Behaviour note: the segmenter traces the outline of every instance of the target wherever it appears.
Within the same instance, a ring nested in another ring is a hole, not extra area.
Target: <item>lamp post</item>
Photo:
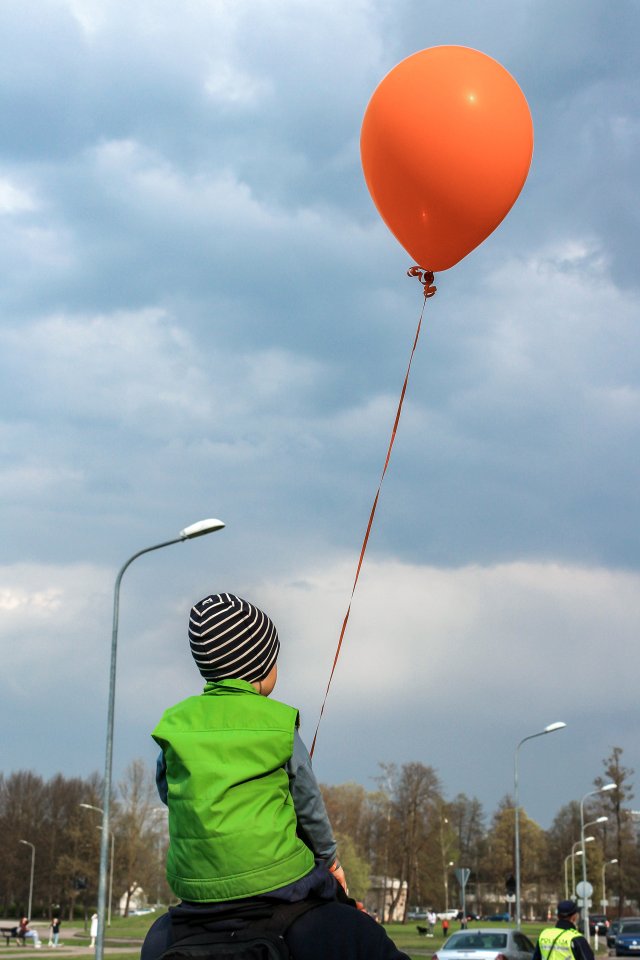
[[[115,694],[120,585],[123,575],[133,561],[143,555],[170,545],[203,536],[224,528],[225,524],[217,519],[205,519],[197,522],[183,529],[178,537],[143,549],[132,555],[121,567],[116,577],[114,589],[113,616],[109,686],[104,777],[103,787],[102,828],[100,855],[98,895],[98,927],[95,956],[96,960],[103,960],[104,948],[106,886],[109,834],[110,796],[111,790]]]
[[[157,847],[158,871],[156,890],[156,905],[160,906],[160,888],[162,868],[161,843],[162,834],[158,826],[161,825],[161,820],[168,817],[168,809],[166,806],[152,808],[151,813],[153,825],[153,829],[156,831]],[[167,824],[167,819],[165,819],[165,827]]]
[[[565,887],[565,899],[569,899],[568,872],[568,862],[570,858],[573,864],[573,855],[574,857],[573,851],[565,857],[564,865]],[[576,856],[582,856],[582,852],[578,850]],[[575,887],[575,872],[574,870],[573,881]]]
[[[586,893],[587,874],[586,867],[586,862],[585,839],[584,804],[586,799],[591,796],[617,789],[617,784],[613,782],[606,784],[594,791],[589,792],[583,796],[580,806],[581,828],[581,837],[583,857],[582,864],[583,883],[585,892],[583,898],[583,909],[582,914],[584,921],[584,935],[590,945],[589,914],[588,897]]]
[[[445,902],[445,913],[447,913],[449,909],[448,886],[448,871],[450,867],[454,865],[454,861],[449,861],[445,868],[444,875]]]
[[[114,833],[110,831],[111,846],[110,853],[109,880],[109,888],[107,906],[107,926],[111,926],[112,894],[114,867],[114,856],[115,840]],[[103,809],[93,805],[85,803],[80,803],[79,806],[103,814]],[[102,830],[102,825],[96,828]]]
[[[567,726],[565,722],[555,722],[548,725],[540,732],[523,738],[516,747],[514,761],[514,795],[515,829],[515,869],[516,891],[516,928],[520,930],[521,922],[521,893],[520,870],[520,846],[519,823],[519,785],[518,762],[520,748],[526,741],[557,731]]]
[[[443,876],[443,882],[445,898],[445,910],[448,910],[448,869],[451,864],[447,862],[446,857],[447,850],[445,844],[444,829],[446,825],[448,831],[449,821],[447,817],[440,815],[440,838],[441,856]]]
[[[20,838],[19,843],[29,846],[31,849],[31,860],[30,881],[28,905],[27,918],[31,920],[32,903],[33,895],[34,874],[35,860],[35,845],[28,841],[21,839]]]
[[[615,858],[610,860],[603,863],[602,870],[602,899],[601,903],[605,917],[607,912],[607,900],[606,896],[605,875],[606,866],[612,864],[617,864],[619,859]]]
[[[578,840],[572,845],[572,889],[570,894],[571,898],[576,897],[575,859],[576,856],[584,857],[584,852],[582,849],[578,851],[576,849],[577,846],[581,845],[582,841]],[[585,837],[585,843],[592,842],[596,839],[593,837]]]
[[[107,908],[107,926],[111,926],[112,906],[113,899],[112,895],[114,868],[114,854],[115,842],[114,833],[110,830],[110,855],[109,878],[108,903]],[[101,825],[96,828],[103,832],[103,827]]]

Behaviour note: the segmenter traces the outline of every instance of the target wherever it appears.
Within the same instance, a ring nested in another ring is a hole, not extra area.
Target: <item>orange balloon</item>
[[[533,125],[525,95],[508,71],[494,59],[474,49],[458,46],[441,46],[423,50],[402,61],[387,74],[375,90],[365,112],[361,134],[361,157],[366,182],[373,200],[387,226],[418,265],[433,272],[450,268],[477,246],[499,225],[518,197],[528,174],[533,150]]]

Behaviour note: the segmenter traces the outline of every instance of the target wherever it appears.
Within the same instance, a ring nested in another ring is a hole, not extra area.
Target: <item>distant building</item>
[[[371,913],[376,912],[382,922],[403,922],[407,901],[407,882],[395,878],[379,876],[370,876],[370,884],[365,901],[365,907]]]
[[[135,886],[133,891],[129,897],[128,902],[128,910],[129,914],[147,908],[147,898],[143,888],[139,886]],[[123,917],[127,906],[127,894],[125,891],[119,899],[119,913]]]

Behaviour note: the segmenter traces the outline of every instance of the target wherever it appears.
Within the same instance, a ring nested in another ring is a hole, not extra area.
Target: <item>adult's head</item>
[[[558,903],[557,912],[558,919],[569,920],[573,922],[579,913],[580,909],[575,901],[571,900],[563,900]]]

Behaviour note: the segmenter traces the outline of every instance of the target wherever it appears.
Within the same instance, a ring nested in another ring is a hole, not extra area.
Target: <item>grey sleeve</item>
[[[166,763],[163,751],[160,751],[156,765],[156,784],[159,796],[162,802],[166,805],[168,804],[168,786],[166,776]]]
[[[290,788],[298,821],[298,832],[317,858],[327,860],[330,864],[335,859],[337,846],[318,783],[312,768],[309,754],[296,728],[294,735],[294,743],[292,756],[287,764]]]

